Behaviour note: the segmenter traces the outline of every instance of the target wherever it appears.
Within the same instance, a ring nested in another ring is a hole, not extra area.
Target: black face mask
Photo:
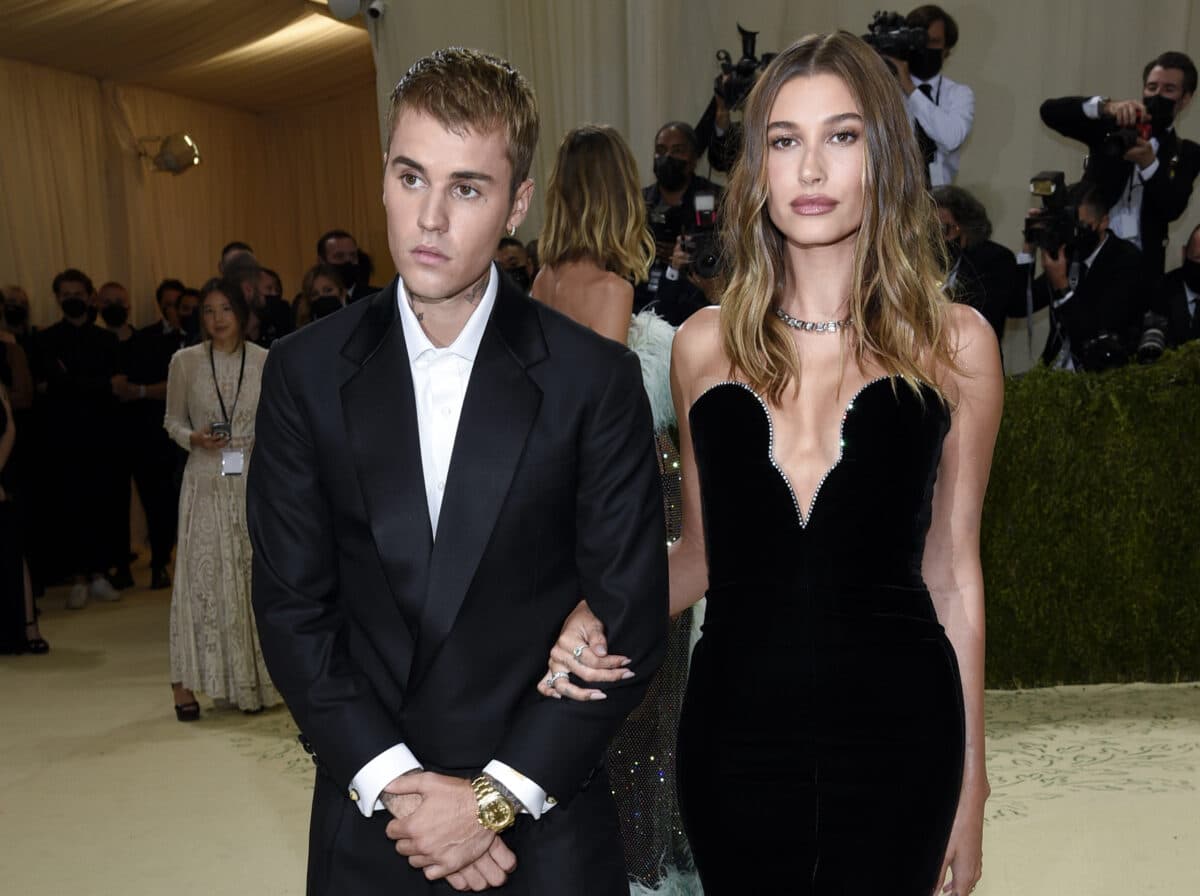
[[[927,48],[914,55],[910,61],[909,68],[912,75],[923,81],[928,81],[940,73],[943,62],[943,50],[939,48]]]
[[[346,262],[338,265],[333,265],[334,269],[337,270],[346,289],[349,290],[353,288],[357,285],[359,273],[359,265],[354,262]]]
[[[72,319],[77,318],[85,314],[89,315],[90,320],[94,321],[92,314],[95,309],[89,307],[84,299],[75,297],[63,299],[60,305],[65,316]]]
[[[1188,288],[1195,292],[1200,293],[1200,262],[1189,259],[1185,259],[1181,267],[1183,279]]]
[[[13,327],[21,327],[28,321],[28,310],[24,305],[16,304],[5,305],[4,312],[4,317],[8,324]]]
[[[528,292],[531,286],[531,280],[527,271],[524,267],[518,266],[517,267],[504,269],[506,274],[525,292]]]
[[[662,190],[673,192],[680,190],[687,182],[688,177],[687,170],[687,162],[676,157],[666,155],[654,157],[654,172],[656,180]]]
[[[102,309],[100,313],[106,325],[110,327],[117,328],[123,326],[126,322],[128,318],[128,311],[123,306],[117,305],[107,305]]]
[[[1150,118],[1154,135],[1161,136],[1172,126],[1175,114],[1176,101],[1160,95],[1154,95],[1144,99],[1143,103]]]
[[[339,310],[342,306],[340,299],[334,295],[326,295],[312,300],[311,305],[312,318],[316,320],[333,313]]]
[[[1073,256],[1079,261],[1084,261],[1095,251],[1100,242],[1101,236],[1099,232],[1081,223],[1077,228],[1071,247]]]

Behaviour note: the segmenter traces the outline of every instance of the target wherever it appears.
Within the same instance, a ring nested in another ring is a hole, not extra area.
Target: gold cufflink
[[[355,802],[359,801],[359,795],[356,789],[351,788],[349,791],[349,796],[351,800]]]

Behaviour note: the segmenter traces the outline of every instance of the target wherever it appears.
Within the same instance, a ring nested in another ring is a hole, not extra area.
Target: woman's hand
[[[968,896],[974,889],[982,876],[982,842],[984,805],[990,792],[990,788],[986,781],[980,786],[969,787],[963,790],[954,821],[934,896],[941,894],[957,896]],[[952,874],[947,881],[947,870]]]
[[[214,435],[211,430],[203,432],[193,430],[190,435],[189,440],[192,446],[215,452],[225,446],[227,439],[224,435]]]
[[[600,690],[580,687],[571,683],[567,675],[571,674],[587,682],[611,682],[634,677],[634,673],[626,668],[630,661],[627,657],[607,654],[607,644],[602,623],[592,612],[585,601],[581,601],[564,622],[560,635],[550,653],[547,676],[538,683],[537,689],[543,696],[560,699],[564,696],[580,702],[605,699],[607,694]]]

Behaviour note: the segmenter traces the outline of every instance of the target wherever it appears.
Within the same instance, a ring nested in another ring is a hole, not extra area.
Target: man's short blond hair
[[[512,170],[512,193],[527,178],[538,140],[539,120],[534,94],[527,80],[506,61],[474,49],[451,47],[438,51],[415,62],[397,84],[391,95],[387,121],[388,151],[401,110],[410,109],[428,114],[453,133],[489,134],[503,130],[507,138],[507,154]]]

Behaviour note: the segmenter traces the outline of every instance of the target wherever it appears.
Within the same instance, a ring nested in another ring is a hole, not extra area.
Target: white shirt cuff
[[[515,796],[522,806],[535,820],[555,806],[557,801],[534,782],[506,764],[497,760],[492,760],[484,767],[483,772],[491,776]]]
[[[1075,290],[1069,290],[1060,298],[1052,301],[1051,306],[1056,309],[1068,302],[1073,296]]]
[[[668,266],[664,273],[665,279],[671,281],[678,281],[680,274],[680,272],[672,266]]]
[[[1094,96],[1089,99],[1084,101],[1082,105],[1083,112],[1086,117],[1093,120],[1098,120],[1101,116],[1100,108],[1103,98],[1100,96]]]
[[[387,785],[397,777],[422,766],[405,744],[401,743],[389,748],[366,764],[351,781],[349,796],[364,817],[370,817],[373,812],[387,809],[378,797]]]
[[[1156,155],[1154,161],[1144,169],[1138,168],[1138,175],[1143,183],[1153,178],[1159,167],[1159,160]]]
[[[1019,265],[1023,265],[1032,264],[1034,261],[1034,255],[1022,251],[1016,254],[1016,263]]]

